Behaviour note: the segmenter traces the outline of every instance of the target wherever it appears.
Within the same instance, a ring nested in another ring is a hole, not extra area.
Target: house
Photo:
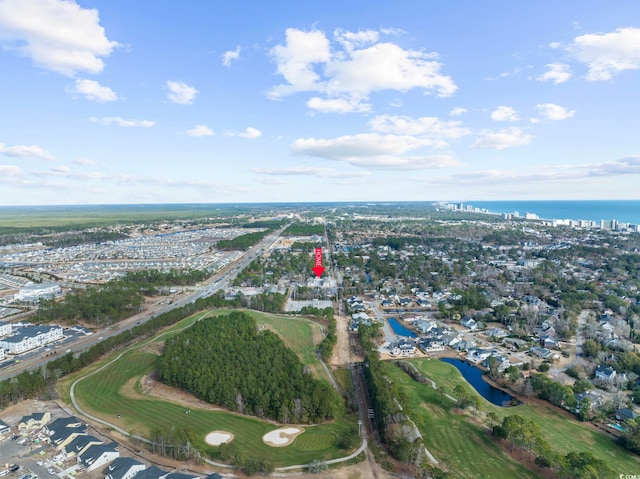
[[[462,340],[457,343],[454,346],[456,350],[461,351],[466,351],[470,349],[474,348],[478,345],[477,344],[475,340]]]
[[[82,465],[88,472],[90,472],[114,460],[119,457],[119,452],[117,449],[117,444],[113,442],[109,444],[93,444],[82,452],[78,454],[78,464]]]
[[[487,349],[474,347],[476,348],[471,348],[467,350],[467,358],[471,361],[476,363],[482,361],[486,359],[492,355],[492,351]]]
[[[4,421],[0,420],[0,434],[2,434],[10,432],[10,428]]]
[[[399,305],[405,307],[406,307],[412,304],[412,299],[408,298],[401,298],[399,301]]]
[[[542,347],[549,349],[557,349],[561,346],[560,345],[559,341],[554,337],[550,336],[542,336],[540,339],[540,343]]]
[[[546,360],[547,359],[552,359],[554,356],[554,354],[550,349],[542,347],[537,347],[537,346],[530,349],[531,353],[539,358]]]
[[[386,299],[382,301],[381,304],[382,307],[392,307],[394,305],[393,301]]]
[[[588,399],[590,403],[590,410],[595,409],[603,404],[603,400],[602,396],[592,391],[587,391],[582,393],[574,394],[574,396],[578,404],[579,405],[584,399]]]
[[[72,440],[67,442],[67,444],[58,448],[69,458],[83,454],[88,448],[94,445],[99,445],[103,444],[103,441],[91,435],[86,434],[76,435]]]
[[[187,474],[175,472],[172,472],[167,475],[164,479],[200,479],[199,476],[191,474]]]
[[[137,474],[136,473],[135,479],[164,479],[169,473],[155,466],[150,467],[145,469]]]
[[[105,470],[105,479],[131,479],[139,472],[145,470],[146,466],[135,459],[127,457],[118,457],[110,463],[108,467]]]
[[[494,362],[496,364],[498,372],[502,372],[506,370],[510,365],[509,360],[506,355],[498,354],[492,354],[489,358],[485,359],[482,363],[483,367],[490,368],[491,363]],[[490,359],[494,357],[494,360]]]
[[[436,327],[435,323],[432,321],[427,320],[423,319],[418,319],[414,324],[416,328],[420,333],[424,334],[428,332],[435,327]]]
[[[495,339],[500,339],[505,337],[509,335],[509,333],[503,329],[498,327],[496,327],[490,329],[486,331],[487,336],[491,337]]]
[[[396,356],[411,356],[415,354],[416,350],[416,346],[414,341],[407,339],[401,339],[400,341],[392,343],[389,347],[391,355]]]
[[[596,379],[602,381],[607,382],[611,382],[616,376],[616,371],[610,366],[604,365],[600,365],[596,368],[595,377]]]
[[[424,338],[419,341],[419,347],[422,351],[426,352],[430,352],[441,351],[445,349],[444,346],[443,341],[438,339],[432,338]]]
[[[27,416],[23,416],[18,424],[18,429],[22,431],[22,430],[35,429],[40,428],[44,426],[50,421],[50,415],[49,411],[44,413],[34,413]]]
[[[452,331],[453,332],[448,332],[442,335],[441,339],[444,345],[452,347],[460,341],[460,339],[456,333]]]
[[[461,325],[471,330],[476,330],[478,327],[477,323],[473,318],[465,317],[461,319]]]
[[[615,412],[615,416],[617,420],[621,421],[634,420],[639,416],[636,412],[629,408],[620,408]]]
[[[508,345],[511,349],[516,350],[523,349],[527,347],[528,343],[525,341],[521,339],[515,338],[504,338],[504,343]]]

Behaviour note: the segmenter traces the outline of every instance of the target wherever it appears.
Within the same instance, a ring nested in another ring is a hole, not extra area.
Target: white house
[[[82,465],[88,472],[90,472],[114,460],[119,457],[119,453],[117,450],[117,444],[114,442],[110,444],[93,444],[82,453],[78,455],[78,464]]]
[[[135,459],[127,457],[118,457],[109,464],[105,471],[105,479],[131,479],[139,472],[145,470],[146,466]]]
[[[391,344],[389,348],[390,350],[390,354],[394,356],[413,356],[416,351],[416,346],[414,341],[406,339],[402,339],[399,341]]]
[[[473,318],[465,317],[461,319],[461,325],[471,330],[474,330],[478,328],[478,326],[476,322]]]

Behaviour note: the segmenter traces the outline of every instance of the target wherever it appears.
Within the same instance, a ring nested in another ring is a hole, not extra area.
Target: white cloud
[[[370,121],[371,128],[375,131],[383,133],[389,133],[397,135],[410,135],[433,139],[434,141],[434,146],[443,146],[437,143],[441,141],[460,138],[470,134],[470,130],[462,127],[461,121],[443,121],[435,117],[426,117],[414,118],[403,116],[381,115],[374,118]]]
[[[334,32],[334,37],[337,42],[344,47],[345,50],[352,51],[357,48],[361,48],[374,43],[378,41],[379,37],[379,32],[374,30],[369,30],[354,32],[347,31],[340,29],[336,29]]]
[[[113,124],[124,127],[143,127],[147,128],[155,126],[155,121],[145,120],[134,120],[136,119],[129,120],[118,117],[105,117],[101,118],[91,117],[89,120],[96,123],[100,123],[104,125],[109,125]]]
[[[434,140],[410,136],[365,134],[344,136],[328,140],[309,138],[302,138],[295,141],[291,146],[292,154],[310,156],[345,162],[354,166],[389,169],[426,169],[450,167],[461,165],[451,155],[404,155],[407,153],[426,146],[433,146]]]
[[[541,165],[534,168],[525,168],[513,170],[499,170],[495,169],[463,172],[447,176],[423,178],[413,177],[408,179],[434,184],[445,185],[450,184],[465,185],[505,184],[510,185],[533,184],[547,185],[551,183],[579,183],[583,185],[590,178],[612,177],[632,175],[640,175],[640,156],[631,156],[620,159],[599,163],[571,165]]]
[[[307,107],[314,110],[324,113],[332,112],[335,113],[363,112],[369,112],[371,109],[371,104],[367,103],[363,103],[360,99],[354,98],[328,99],[324,99],[317,97],[313,97],[307,101]]]
[[[241,50],[241,46],[237,46],[235,50],[226,51],[222,56],[222,62],[224,66],[230,66],[232,62],[238,59],[240,55]]]
[[[187,105],[192,103],[194,99],[198,92],[195,88],[188,85],[182,82],[171,81],[167,81],[166,84],[167,88],[169,91],[167,95],[168,99],[173,102],[179,104]]]
[[[569,65],[562,63],[553,63],[545,65],[548,70],[543,74],[537,77],[537,80],[542,81],[551,81],[555,84],[563,83],[567,81],[571,78],[572,74]]]
[[[224,135],[230,137],[237,137],[251,139],[256,139],[262,135],[261,131],[252,127],[248,127],[244,132],[236,132],[228,130],[224,132]]]
[[[575,110],[569,110],[559,105],[551,103],[545,103],[536,105],[536,109],[540,112],[540,115],[549,120],[557,121],[567,119],[573,117],[575,113]]]
[[[459,116],[468,112],[468,110],[464,108],[460,107],[456,107],[452,109],[449,114],[451,116]]]
[[[237,136],[244,138],[250,139],[254,139],[259,137],[262,135],[261,131],[257,129],[252,127],[248,127],[243,133],[239,133]]]
[[[414,50],[405,50],[393,43],[379,41],[380,33],[387,34],[391,32],[362,31],[354,32],[335,30],[333,46],[323,31],[318,30],[304,31],[293,28],[287,28],[285,45],[277,45],[270,51],[279,72],[287,83],[274,86],[269,92],[270,98],[278,98],[298,92],[313,92],[325,94],[327,100],[314,99],[308,103],[319,111],[361,111],[362,107],[348,110],[349,105],[359,106],[366,101],[372,92],[384,90],[408,91],[415,88],[422,89],[425,94],[452,95],[457,88],[452,79],[440,73],[442,65],[437,59],[437,54]]]
[[[293,167],[291,168],[281,168],[265,169],[257,168],[250,170],[253,172],[260,175],[281,176],[312,176],[322,178],[354,178],[368,176],[372,173],[360,170],[358,171],[337,171],[333,169],[325,168],[303,167]]]
[[[205,125],[196,125],[194,128],[186,131],[187,135],[196,137],[213,136],[215,132]]]
[[[613,75],[625,70],[634,70],[640,68],[640,28],[628,27],[620,28],[613,32],[606,33],[586,34],[575,38],[571,44],[567,47],[567,51],[577,60],[587,65],[589,69],[587,79],[592,81],[607,80],[611,79]]]
[[[475,141],[471,146],[472,148],[481,149],[489,149],[502,150],[511,147],[527,145],[531,143],[533,136],[524,133],[520,128],[515,127],[511,127],[496,132],[487,130],[482,131],[483,137]]]
[[[84,79],[76,79],[75,86],[71,91],[82,95],[89,100],[101,102],[117,101],[118,97],[114,91],[107,87],[101,86],[97,81]]]
[[[5,177],[19,177],[24,175],[24,171],[17,166],[13,165],[0,165],[0,178]]]
[[[76,72],[100,73],[104,67],[103,57],[108,56],[119,44],[108,39],[103,28],[100,24],[98,11],[94,9],[82,9],[75,1],[63,0],[1,0],[0,5],[0,43],[7,49],[16,51],[20,54],[29,58],[36,64],[46,69],[72,77]]]
[[[73,159],[73,163],[78,165],[85,166],[95,166],[99,164],[97,161],[87,158],[78,158],[74,160]]]
[[[505,106],[499,106],[496,110],[491,113],[491,119],[495,121],[518,121],[519,119],[517,111],[511,107]]]
[[[0,154],[11,157],[34,159],[41,159],[51,161],[55,159],[49,152],[36,145],[19,145],[8,147],[1,143],[0,144]]]

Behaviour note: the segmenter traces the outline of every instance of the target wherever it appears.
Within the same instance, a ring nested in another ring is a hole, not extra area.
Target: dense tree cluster
[[[42,322],[50,322],[54,321],[71,322],[81,321],[86,324],[104,327],[131,316],[141,311],[144,304],[144,298],[137,288],[117,282],[110,282],[100,286],[89,287],[85,290],[79,290],[69,293],[62,302],[54,299],[41,300],[38,312],[38,320]]]
[[[226,240],[226,239],[218,241],[217,248],[221,250],[246,250],[260,242],[269,232],[269,230],[264,230],[266,231],[254,232],[245,234],[232,239]]]
[[[287,227],[282,234],[284,236],[310,236],[315,235],[320,236],[324,236],[325,231],[323,225],[319,225],[307,224],[297,223],[299,224],[293,224]]]
[[[158,377],[167,384],[187,390],[201,399],[242,413],[273,419],[283,423],[316,423],[331,419],[333,415],[332,404],[333,395],[329,386],[306,373],[296,354],[285,346],[279,336],[268,330],[259,331],[253,317],[241,312],[233,312],[228,315],[203,319],[192,327],[166,342],[158,367]]]

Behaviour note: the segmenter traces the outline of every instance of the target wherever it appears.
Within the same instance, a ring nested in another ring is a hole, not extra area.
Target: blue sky
[[[640,174],[640,7],[637,1],[539,0],[534,2],[421,0],[348,2],[156,0],[0,0],[0,205],[127,203],[170,203],[518,199],[637,199]]]

